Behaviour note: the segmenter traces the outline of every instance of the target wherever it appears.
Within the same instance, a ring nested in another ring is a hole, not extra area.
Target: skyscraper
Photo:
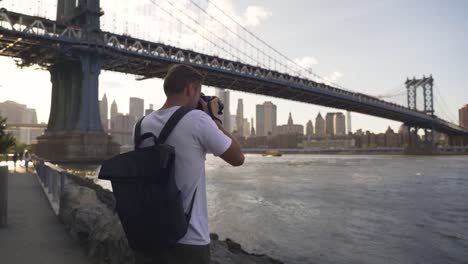
[[[27,108],[27,106],[13,101],[6,101],[0,104],[0,115],[5,118],[7,118],[7,124],[37,124],[37,115],[35,109]],[[7,131],[12,133],[18,141],[29,144],[39,136],[43,133],[43,129],[33,128],[21,128],[10,130],[7,126]]]
[[[140,98],[132,97],[130,97],[129,111],[129,115],[135,117],[136,120],[138,120],[143,117],[144,111],[144,100]]]
[[[346,134],[346,119],[343,113],[339,112],[335,112],[337,113],[328,113],[327,112],[325,124],[326,122],[326,135],[329,136],[341,136]]]
[[[222,89],[216,89],[216,96],[221,100],[224,105],[223,115],[220,116],[221,121],[223,122],[223,126],[227,131],[231,132],[232,130],[232,126],[230,118],[230,92],[226,90]]]
[[[100,117],[102,126],[105,131],[108,130],[108,103],[107,98],[105,93],[103,97],[99,102],[100,112]]]
[[[153,104],[149,104],[149,109],[146,109],[145,112],[145,116],[153,112],[154,111],[153,106],[154,108]]]
[[[231,126],[231,131],[230,131],[231,133],[238,130],[237,129],[236,115],[230,115],[230,120],[229,118]]]
[[[115,128],[115,119],[118,113],[118,107],[114,99],[111,105],[110,114],[110,121],[111,119],[110,125],[110,127],[113,131]]]
[[[309,140],[314,135],[313,124],[311,120],[309,120],[306,125],[306,135]]]
[[[459,110],[459,122],[460,126],[465,128],[468,129],[468,104],[466,104],[460,109]]]
[[[236,123],[237,131],[240,136],[243,136],[244,134],[244,126],[243,107],[243,99],[238,99],[238,102],[236,116]]]
[[[118,112],[113,121],[114,127],[113,129],[116,133],[112,135],[115,141],[119,143],[119,144],[123,146],[126,145],[132,145],[133,141],[133,139],[131,135],[133,128],[135,124],[135,117],[130,115],[126,115],[119,113]]]
[[[303,125],[298,124],[294,124],[291,112],[289,114],[288,123],[285,125],[280,125],[275,127],[274,130],[274,135],[301,135],[301,137],[304,133],[304,129]]]
[[[256,132],[257,136],[267,136],[272,134],[275,127],[276,127],[277,123],[277,107],[272,102],[268,101],[263,103],[263,105],[256,105]]]
[[[325,121],[323,117],[322,118],[320,111],[316,118],[315,123],[315,135],[318,137],[324,137],[326,136],[326,132]]]
[[[251,129],[250,136],[254,137],[255,135],[256,137],[256,130],[255,132],[253,117],[251,119]]]
[[[351,134],[352,133],[351,118],[351,112],[349,111],[347,111],[347,130],[348,134]]]
[[[335,113],[327,113],[325,118],[326,128],[326,136],[333,136],[335,132],[335,123],[334,121]]]
[[[334,114],[334,135],[338,136],[342,136],[346,134],[346,119],[344,114],[340,112]]]
[[[288,123],[286,124],[290,125],[293,125],[293,121],[291,112],[290,111],[288,119]]]
[[[244,118],[243,127],[243,134],[241,134],[245,137],[251,136],[250,135],[250,124],[247,118]]]

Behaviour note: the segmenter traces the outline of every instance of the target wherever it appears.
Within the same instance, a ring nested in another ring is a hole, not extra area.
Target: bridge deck
[[[64,227],[59,221],[49,205],[46,197],[34,173],[26,173],[23,167],[17,167],[17,173],[10,170],[8,192],[9,197],[8,220],[8,226],[5,228],[0,228],[0,263],[44,263],[57,264],[62,263],[77,264],[92,263],[91,259],[87,257],[80,245],[69,236]],[[9,165],[11,170],[13,169],[11,161]],[[3,161],[0,165],[6,165]]]

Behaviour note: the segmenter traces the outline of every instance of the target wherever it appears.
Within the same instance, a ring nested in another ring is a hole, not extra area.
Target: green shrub
[[[6,123],[7,119],[0,116],[0,154],[4,154],[6,153],[13,148],[16,144],[16,140],[14,136],[10,133],[8,132],[7,134],[6,129]]]

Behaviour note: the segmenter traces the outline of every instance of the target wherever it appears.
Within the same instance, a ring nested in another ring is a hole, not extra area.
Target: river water
[[[248,251],[267,254],[287,263],[468,263],[468,156],[418,157],[379,155],[286,155],[282,157],[263,157],[259,155],[247,155],[245,165],[235,168],[227,165],[221,160],[208,154],[206,166],[210,231],[219,234],[222,239],[228,237],[238,242]]]

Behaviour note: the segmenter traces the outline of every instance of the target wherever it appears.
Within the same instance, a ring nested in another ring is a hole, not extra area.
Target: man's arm
[[[233,166],[241,166],[244,162],[245,158],[240,146],[240,144],[236,138],[232,136],[229,132],[225,130],[221,123],[217,120],[215,120],[215,122],[220,130],[227,136],[232,140],[230,147],[222,154],[220,156],[222,159]]]
[[[225,135],[231,139],[231,144],[227,150],[223,154],[219,155],[222,159],[233,166],[241,166],[244,162],[245,158],[242,152],[241,147],[239,141],[228,132],[222,125],[220,121],[214,120],[217,126]],[[210,101],[213,113],[218,113],[219,104],[218,103],[219,99],[216,97]],[[210,115],[207,104],[202,100],[200,100],[201,105],[202,104],[203,108],[208,115]]]

